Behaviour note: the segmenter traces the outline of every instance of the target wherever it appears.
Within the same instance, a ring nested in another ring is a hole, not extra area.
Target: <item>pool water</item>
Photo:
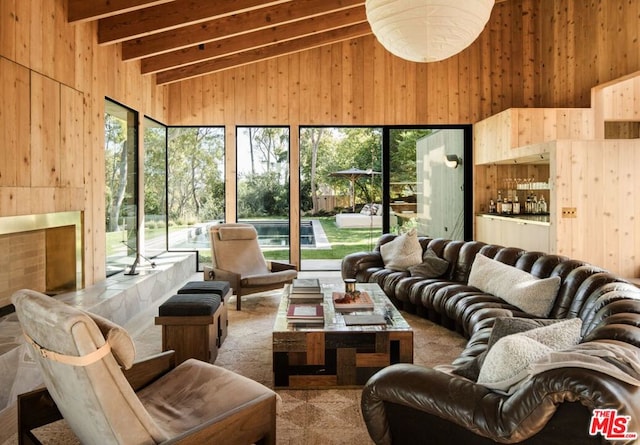
[[[280,248],[289,246],[290,233],[288,221],[268,220],[253,220],[249,221],[239,221],[242,223],[252,224],[256,229],[258,233],[258,241],[260,246],[264,248]],[[185,249],[202,249],[210,247],[209,234],[209,227],[216,222],[211,223],[201,224],[188,230],[184,230],[180,233],[170,235],[172,248]],[[312,221],[301,221],[300,230],[300,237],[301,247],[316,247],[316,242],[313,225]]]
[[[258,234],[258,240],[261,247],[270,247],[289,246],[289,241],[290,233],[288,221],[257,221],[240,221],[254,225]],[[301,246],[307,247],[311,247],[315,246],[315,239],[312,221],[301,221],[300,226],[300,238]]]

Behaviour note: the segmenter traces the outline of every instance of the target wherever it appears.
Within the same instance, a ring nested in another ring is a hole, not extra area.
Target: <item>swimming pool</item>
[[[258,233],[258,241],[260,246],[264,248],[281,248],[289,246],[290,235],[289,222],[285,220],[247,220],[239,222],[253,225]],[[173,248],[184,249],[202,249],[210,247],[209,234],[209,230],[210,226],[218,222],[211,222],[197,225],[187,230],[183,230],[177,233],[170,234],[170,240]],[[300,223],[300,239],[301,247],[308,248],[313,248],[317,247],[317,237],[315,231],[318,230],[322,231],[321,223],[315,224],[315,230],[313,221],[305,220]]]
[[[278,247],[289,246],[290,232],[288,221],[268,220],[252,220],[250,221],[239,221],[239,222],[251,224],[255,227],[258,234],[259,245],[263,247]],[[314,229],[311,221],[301,221],[300,226],[300,242],[302,247],[315,247],[315,240]]]

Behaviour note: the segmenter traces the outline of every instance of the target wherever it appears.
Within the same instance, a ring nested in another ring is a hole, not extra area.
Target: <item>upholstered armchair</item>
[[[210,235],[213,267],[210,271],[205,268],[205,279],[228,281],[236,294],[236,304],[237,310],[241,310],[241,299],[243,295],[275,289],[282,287],[297,277],[297,271],[294,265],[286,263],[271,261],[267,263],[259,246],[255,227],[250,224],[236,223],[216,224],[210,228]]]
[[[134,342],[125,330],[106,319],[80,310],[35,291],[21,290],[12,295],[12,301],[34,359],[40,367],[46,388],[19,396],[18,402],[20,443],[39,444],[31,430],[63,417],[83,444],[163,444],[174,443],[275,444],[277,394],[259,383],[214,365],[193,359],[188,360],[173,369],[170,351],[134,364]]]

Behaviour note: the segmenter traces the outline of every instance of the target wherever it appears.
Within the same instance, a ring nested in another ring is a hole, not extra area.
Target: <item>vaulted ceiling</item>
[[[122,44],[122,60],[140,60],[142,75],[155,75],[157,84],[166,84],[230,68],[372,34],[366,17],[364,0],[281,0],[269,1],[247,0],[214,0],[210,1],[192,0],[68,0],[68,23],[97,21],[98,43],[102,45]]]

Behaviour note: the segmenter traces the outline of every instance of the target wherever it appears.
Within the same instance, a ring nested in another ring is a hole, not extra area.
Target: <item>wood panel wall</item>
[[[166,87],[156,87],[153,78],[141,76],[139,63],[122,63],[119,46],[101,47],[97,45],[96,29],[94,24],[67,25],[66,0],[0,0],[0,145],[0,216],[10,216],[68,211],[84,211],[84,279],[87,286],[105,277],[104,178],[104,99],[108,97],[160,121],[167,121]]]
[[[446,61],[426,65],[407,62],[388,54],[372,36],[266,61],[159,88],[155,86],[153,76],[141,76],[139,62],[121,63],[120,46],[98,47],[95,24],[66,25],[66,0],[0,0],[0,178],[0,216],[67,210],[84,210],[85,281],[88,285],[104,277],[103,103],[106,96],[168,125],[225,125],[227,137],[227,217],[235,219],[235,125],[291,125],[292,168],[297,167],[297,134],[300,125],[349,125],[473,123],[511,107],[590,107],[590,88],[640,69],[638,44],[640,3],[636,0],[510,0],[497,4],[487,28],[471,47]],[[292,207],[297,209],[297,196],[294,189]]]
[[[235,125],[290,125],[292,136],[303,125],[381,125],[474,123],[510,108],[542,108],[591,107],[591,87],[640,69],[640,57],[638,44],[640,3],[636,0],[603,0],[587,2],[568,0],[510,0],[496,5],[488,25],[477,41],[458,55],[436,64],[417,64],[402,60],[386,52],[372,36],[362,38],[225,71],[175,84],[169,86],[169,123],[187,125],[214,124],[227,126],[227,147],[235,147]],[[227,218],[235,219],[235,161],[232,149],[227,151]],[[297,226],[292,226],[292,261],[296,261]],[[291,156],[297,158],[298,148],[292,139]],[[292,207],[297,208],[296,192],[292,189]]]
[[[174,84],[170,88],[171,111],[168,118],[172,124],[325,124],[348,125],[474,123],[508,108],[521,107],[591,107],[591,88],[640,69],[640,51],[637,43],[640,32],[640,3],[635,0],[617,0],[582,2],[570,0],[510,0],[496,5],[486,29],[475,43],[458,55],[439,63],[419,64],[404,61],[388,53],[370,36],[217,73]]]

